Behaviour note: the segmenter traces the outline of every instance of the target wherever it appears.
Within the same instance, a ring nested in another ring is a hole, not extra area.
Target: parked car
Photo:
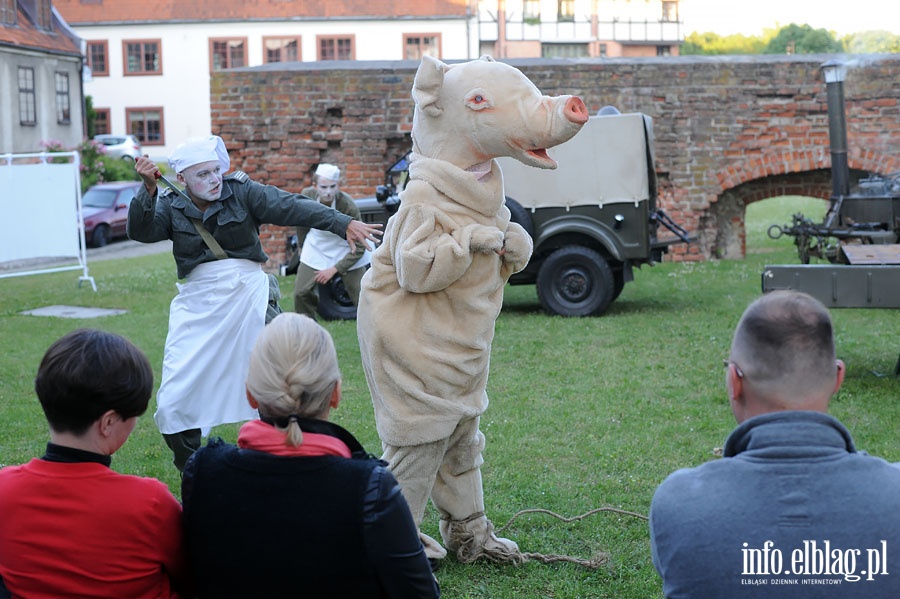
[[[85,192],[82,197],[82,216],[84,224],[85,238],[88,245],[94,247],[101,247],[109,243],[112,239],[126,236],[126,224],[129,205],[142,183],[138,181],[119,181],[94,185]]]
[[[120,158],[133,161],[142,154],[142,148],[140,142],[132,135],[114,135],[103,134],[97,135],[92,138],[103,145],[108,156],[115,158]]]

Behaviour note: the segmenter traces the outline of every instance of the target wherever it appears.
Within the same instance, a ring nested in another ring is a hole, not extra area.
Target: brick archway
[[[855,174],[900,172],[900,54],[863,56],[811,55],[509,60],[548,95],[580,95],[591,113],[608,104],[624,112],[641,112],[653,117],[656,167],[660,185],[660,207],[698,238],[697,244],[674,246],[667,260],[702,260],[719,256],[738,258],[744,256],[743,207],[766,197],[786,194],[828,198],[831,192],[827,99],[820,66],[835,58],[849,65],[844,86],[847,123],[848,163]],[[298,191],[308,184],[308,175],[323,158],[346,166],[345,190],[356,196],[370,196],[410,135],[413,104],[409,94],[418,64],[410,61],[382,62],[343,61],[327,66],[322,63],[288,63],[216,72],[211,81],[212,130],[223,137],[232,153],[232,164],[263,182]],[[288,230],[265,227],[266,249],[272,259],[267,267],[274,270],[283,259]],[[266,111],[248,109],[266,105]]]

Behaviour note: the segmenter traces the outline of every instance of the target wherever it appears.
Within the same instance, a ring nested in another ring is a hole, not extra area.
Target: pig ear
[[[412,95],[417,107],[429,116],[439,116],[443,110],[438,104],[439,96],[443,84],[444,74],[447,68],[446,64],[425,54],[417,71],[414,81]]]

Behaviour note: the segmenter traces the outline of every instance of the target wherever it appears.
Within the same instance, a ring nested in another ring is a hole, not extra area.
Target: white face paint
[[[215,160],[197,164],[186,168],[179,175],[179,180],[184,183],[192,199],[208,202],[212,202],[220,199],[222,191],[223,173],[219,162]]]
[[[333,202],[339,191],[339,182],[335,180],[324,178],[320,176],[317,179],[315,186],[317,193],[318,201],[326,205],[332,205]]]

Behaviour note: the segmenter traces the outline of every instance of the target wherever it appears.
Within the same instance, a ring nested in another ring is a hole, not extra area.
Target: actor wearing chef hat
[[[294,310],[315,319],[318,302],[317,286],[326,284],[338,274],[343,281],[344,286],[354,305],[358,304],[361,280],[372,255],[363,243],[358,243],[355,248],[348,251],[347,243],[339,236],[325,230],[304,227],[297,227],[297,240],[300,254],[294,291]],[[323,163],[318,166],[313,177],[313,186],[302,190],[302,194],[357,220],[361,220],[360,212],[350,195],[340,190],[340,169],[332,164]]]
[[[254,419],[258,415],[247,404],[244,388],[250,350],[265,322],[269,299],[269,280],[261,265],[268,261],[259,237],[260,224],[320,228],[345,239],[351,249],[376,239],[380,226],[366,224],[308,198],[253,181],[241,170],[229,174],[230,160],[222,138],[212,135],[178,145],[168,160],[184,190],[184,196],[170,189],[157,192],[158,166],[146,156],[138,158],[134,166],[144,182],[129,209],[127,232],[130,239],[148,243],[171,239],[179,279],[178,294],[171,303],[162,374],[154,418],[174,456],[175,465],[179,470],[201,443],[201,436],[217,425]],[[208,233],[212,238],[208,244],[202,236]]]

